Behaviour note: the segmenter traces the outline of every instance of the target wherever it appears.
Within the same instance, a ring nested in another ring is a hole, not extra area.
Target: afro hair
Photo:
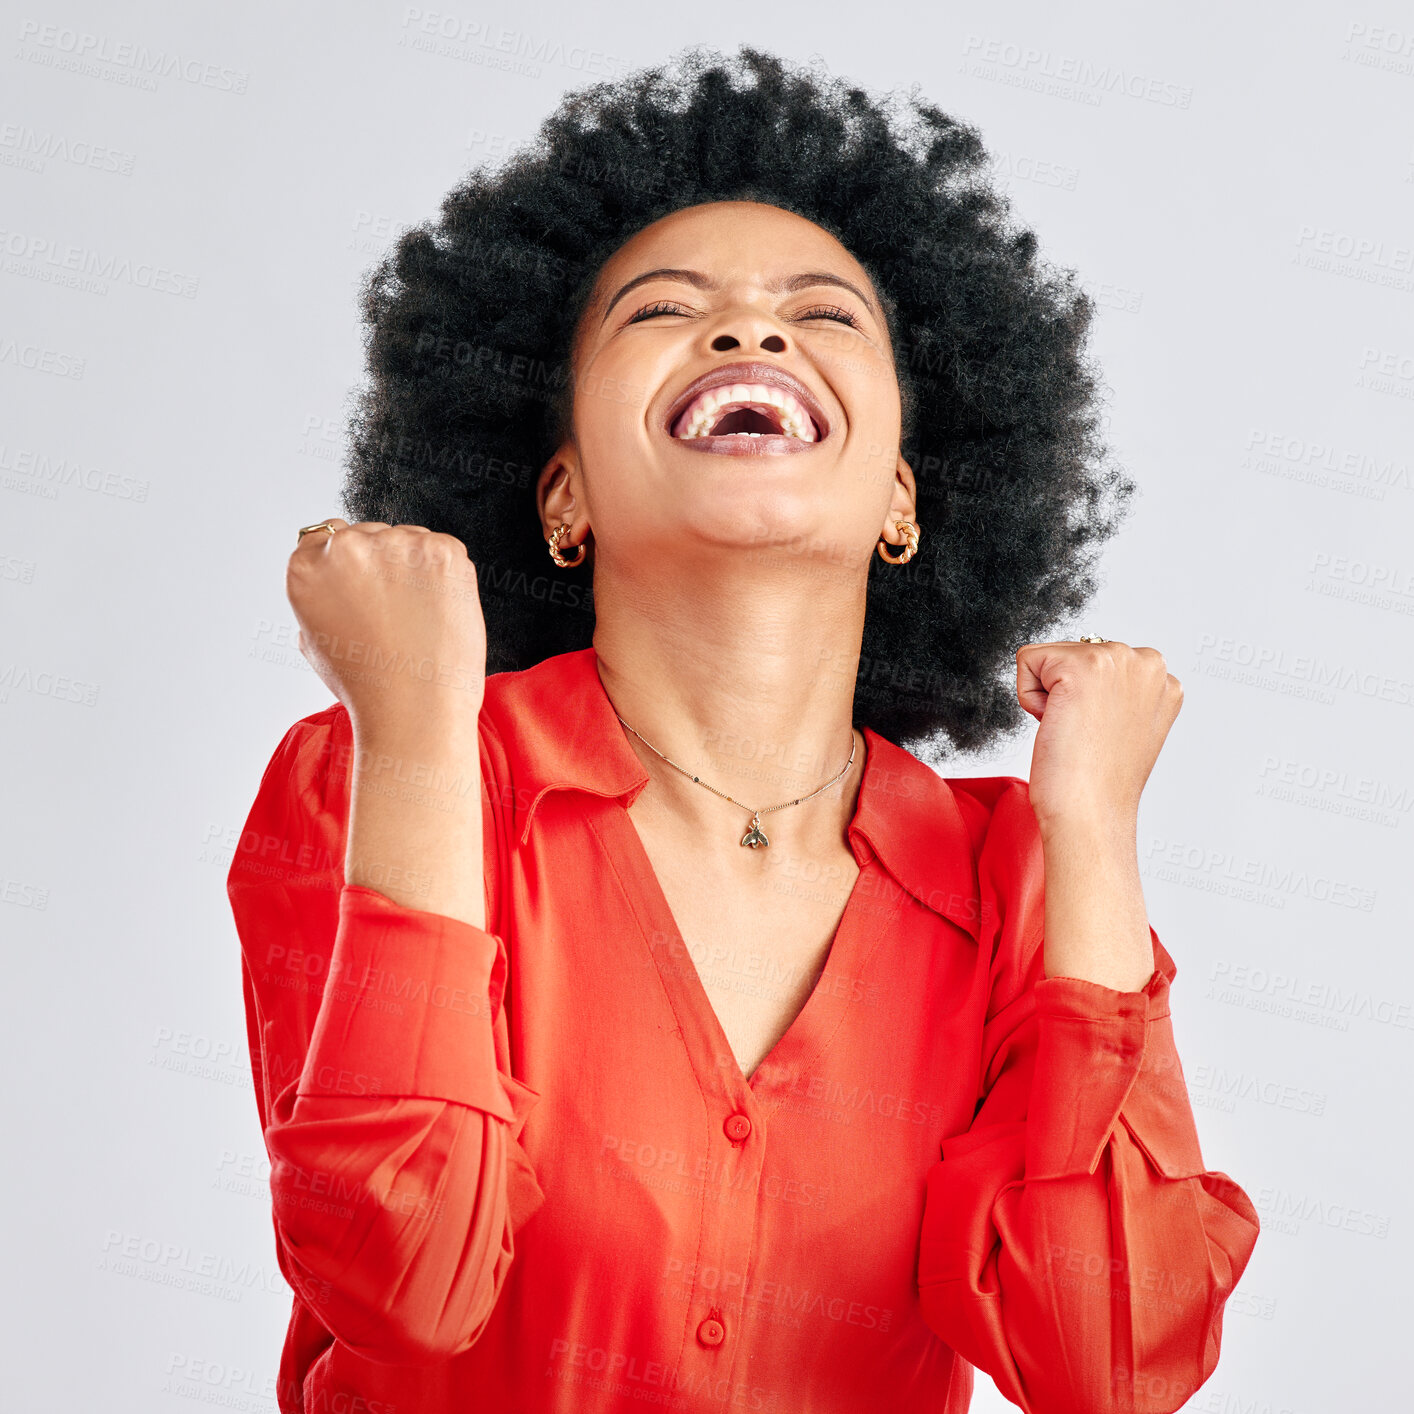
[[[439,218],[406,230],[365,278],[361,298],[369,379],[353,396],[344,505],[347,518],[424,526],[459,537],[476,567],[487,629],[489,673],[517,670],[593,642],[592,558],[572,572],[550,562],[533,494],[540,471],[571,425],[573,336],[604,262],[634,233],[676,209],[724,199],[763,201],[805,217],[835,236],[868,272],[885,306],[902,407],[901,450],[915,473],[921,546],[906,567],[871,559],[853,719],[936,765],[940,733],[959,751],[981,751],[1026,723],[1015,690],[1015,651],[1082,608],[1093,593],[1097,546],[1117,530],[1136,488],[1103,443],[1098,379],[1084,348],[1094,308],[1072,273],[1042,264],[1033,232],[1015,227],[977,131],[916,96],[876,96],[816,68],[797,68],[747,45],[733,59],[695,45],[672,62],[567,94],[533,141],[497,168],[480,163],[444,198]]]

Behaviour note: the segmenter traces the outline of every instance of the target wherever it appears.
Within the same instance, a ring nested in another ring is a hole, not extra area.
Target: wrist
[[[1038,828],[1044,849],[1049,850],[1080,846],[1090,849],[1100,848],[1110,852],[1137,853],[1137,814],[1126,812],[1077,810],[1038,819]]]
[[[382,696],[349,708],[350,719],[355,735],[370,739],[384,739],[444,733],[448,731],[475,731],[484,699],[484,683],[473,690],[438,690],[431,684],[419,684],[410,691]]]
[[[365,713],[351,719],[355,752],[362,755],[393,753],[440,757],[462,754],[467,748],[476,750],[480,704],[468,701],[457,704],[423,705],[427,710],[405,712],[381,711],[371,714]]]

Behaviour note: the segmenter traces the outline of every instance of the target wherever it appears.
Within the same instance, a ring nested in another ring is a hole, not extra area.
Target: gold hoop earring
[[[878,555],[888,564],[901,565],[907,563],[916,553],[919,541],[919,528],[911,522],[901,520],[895,522],[895,526],[903,535],[906,547],[903,554],[896,556],[887,553],[887,542],[881,537],[877,546]]]
[[[549,552],[555,564],[563,568],[576,566],[583,562],[586,554],[586,546],[582,543],[577,546],[577,556],[574,560],[567,559],[561,555],[559,548],[560,538],[567,533],[570,528],[569,523],[559,525],[553,533],[548,543]]]

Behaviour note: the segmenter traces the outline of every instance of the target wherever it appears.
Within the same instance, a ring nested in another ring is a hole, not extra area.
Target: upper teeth
[[[700,394],[687,408],[679,422],[682,430],[676,435],[681,439],[690,439],[706,436],[719,417],[721,409],[728,404],[769,405],[778,411],[782,434],[806,441],[816,441],[814,424],[805,407],[789,392],[777,386],[749,383],[716,386]]]

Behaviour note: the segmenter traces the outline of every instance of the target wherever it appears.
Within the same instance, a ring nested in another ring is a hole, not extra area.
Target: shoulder
[[[346,768],[352,757],[352,731],[347,712],[341,703],[336,703],[302,717],[286,728],[268,759],[260,783],[260,794],[265,795],[276,789],[298,792],[321,787],[328,780],[331,766],[342,760]]]
[[[504,760],[523,753],[538,734],[563,728],[565,715],[574,713],[579,708],[567,691],[565,666],[572,655],[565,654],[552,657],[526,668],[497,672],[486,676],[480,718],[482,736]]]
[[[952,778],[948,781],[973,833],[978,901],[984,934],[992,934],[994,947],[1001,948],[1003,935],[1010,934],[1022,951],[1016,964],[1024,969],[1027,954],[1039,943],[1044,903],[1044,853],[1038,824],[1030,802],[1028,780],[1014,776]]]
[[[992,825],[1009,827],[1035,820],[1029,797],[1029,783],[1025,778],[1007,775],[972,777],[949,777],[945,778],[959,800],[960,806]]]
[[[894,877],[919,900],[967,930],[979,943],[1016,894],[1029,894],[1041,863],[1027,781],[1013,775],[950,776],[872,731],[869,737],[872,755],[856,821]]]
[[[294,722],[286,731],[270,760],[262,786],[278,784],[309,807],[323,811],[334,809],[347,802],[353,766],[353,734],[348,712],[342,703],[335,702]]]
[[[526,668],[496,672],[486,677],[479,721],[482,773],[488,789],[509,821],[512,806],[527,807],[537,782],[558,778],[558,768],[572,749],[565,742],[582,738],[583,721],[596,715],[594,703],[582,700],[582,695],[592,688],[602,693],[587,654],[583,650],[550,656]]]
[[[1029,809],[1029,784],[1024,778],[1006,775],[988,776],[948,776],[943,778],[952,790],[964,812],[980,820],[989,822],[999,811],[1004,817],[1012,813],[1020,803]]]
[[[1030,802],[1028,780],[1014,776],[994,776],[953,780],[959,802],[969,801],[982,827],[975,854],[983,936],[989,940],[995,990],[993,1004],[997,995],[1018,995],[1034,980],[1044,936],[1044,853],[1038,824]]]
[[[338,703],[299,719],[286,729],[269,759],[235,847],[226,885],[233,902],[246,891],[296,887],[333,888],[342,858],[352,764],[352,736],[345,709]]]
[[[910,749],[866,727],[872,756],[868,769],[875,796],[891,810],[901,806],[910,824],[920,825],[944,815],[961,817],[975,858],[990,845],[1024,843],[1035,833],[1036,821],[1030,805],[1028,780],[1014,775],[949,776],[919,758]]]
[[[1029,797],[1029,781],[1012,775],[944,776],[939,778],[951,793],[968,827],[977,856],[1002,849],[1026,850],[1039,845],[1039,833]]]
[[[1041,842],[1038,824],[1030,802],[1028,780],[1016,776],[1000,776],[946,778],[960,807],[973,830],[979,861],[1014,861],[1027,866],[1040,860]]]
[[[315,821],[327,822],[326,828],[339,831],[347,829],[356,769],[353,726],[348,710],[340,701],[298,719],[286,731],[269,762],[260,786],[257,807],[266,816],[278,815],[309,830]],[[515,792],[510,756],[503,743],[493,714],[484,704],[478,719],[478,747],[480,790],[486,815],[485,823],[499,838]],[[390,782],[416,785],[422,768],[416,762],[372,761],[362,767]]]

